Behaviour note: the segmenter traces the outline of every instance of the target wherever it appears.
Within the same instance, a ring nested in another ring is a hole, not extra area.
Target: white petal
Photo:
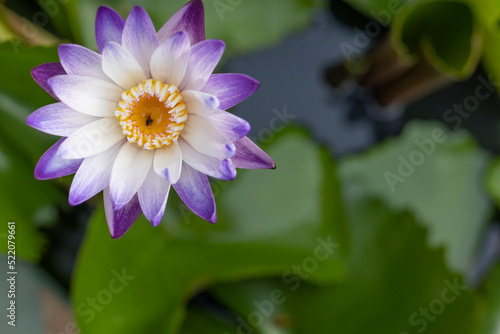
[[[72,205],[78,205],[86,201],[94,196],[105,188],[109,186],[112,167],[121,146],[124,143],[122,142],[116,144],[108,150],[90,157],[86,157],[76,173],[72,182],[69,194],[69,203]]]
[[[219,179],[226,180],[232,180],[236,178],[236,170],[230,159],[221,160],[201,153],[192,148],[186,141],[180,139],[179,143],[182,153],[183,161],[198,171],[209,176]]]
[[[93,78],[70,75],[59,75],[51,78],[47,81],[54,92],[61,101],[70,107],[80,112],[93,116],[104,117],[113,115],[118,106],[119,101],[121,101],[122,88],[113,83]]]
[[[131,11],[125,23],[122,39],[122,44],[126,49],[132,53],[139,63],[148,77],[150,74],[150,61],[153,53],[159,44],[155,28],[147,12],[141,6],[135,6]]]
[[[182,159],[181,151],[178,144],[172,143],[173,144],[155,150],[154,164],[154,168],[157,174],[161,176],[173,184],[178,182],[181,173]]]
[[[181,95],[184,103],[186,107],[186,111],[190,114],[194,114],[207,117],[213,114],[217,110],[219,106],[219,102],[218,98],[213,95],[192,90],[182,91]]]
[[[184,32],[180,32],[170,37],[156,49],[151,58],[151,74],[154,79],[169,84],[174,85],[178,87],[184,77],[188,62],[190,51],[190,45],[189,36]]]
[[[125,90],[127,90],[136,86],[146,80],[146,76],[142,68],[132,54],[116,42],[112,42],[107,44],[103,52],[103,64],[102,62],[103,71],[117,84]]]
[[[75,111],[63,103],[59,102],[42,107],[31,114],[26,120],[27,124],[41,131],[51,134],[66,137],[72,134],[80,128],[98,120],[98,118]]]
[[[120,141],[125,139],[118,121],[115,117],[110,117],[108,118],[103,118],[88,125],[80,129],[67,138],[61,146],[59,150],[60,157],[67,159],[76,159],[88,157],[105,151],[107,150]]]
[[[137,144],[127,142],[122,146],[113,166],[110,183],[110,194],[115,210],[121,208],[129,202],[137,192],[143,183],[152,165],[154,154],[153,152],[140,148]]]
[[[181,137],[185,139],[193,148],[202,153],[223,160],[227,158],[231,158],[235,153],[235,145],[228,139],[212,124],[208,118],[192,114],[191,113],[185,123],[185,127],[181,133]]]

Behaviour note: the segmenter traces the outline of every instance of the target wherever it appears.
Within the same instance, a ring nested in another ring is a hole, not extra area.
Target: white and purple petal
[[[220,104],[218,99],[216,96],[206,93],[190,90],[186,90],[181,93],[182,98],[184,103],[186,107],[186,111],[190,114],[194,114],[206,117],[212,115],[216,111],[217,111]]]
[[[156,174],[153,168],[151,168],[147,177],[138,192],[139,201],[143,212],[146,218],[150,221],[153,226],[158,226],[160,223],[166,207],[170,187],[170,183],[163,178]]]
[[[127,19],[123,30],[122,43],[123,47],[129,51],[137,60],[148,77],[150,76],[150,64],[151,56],[159,44],[155,28],[147,12],[141,6],[135,6],[131,11]]]
[[[64,142],[67,138],[62,138],[44,153],[36,165],[34,174],[36,179],[42,180],[46,180],[66,176],[75,173],[81,164],[82,163],[82,159],[73,160],[63,159],[59,157],[58,151],[60,147]]]
[[[155,154],[153,166],[156,173],[163,178],[171,183],[175,183],[179,180],[181,172],[182,166],[182,154],[180,148],[178,144],[172,143],[173,144],[155,150]]]
[[[76,75],[95,78],[100,80],[109,81],[109,79],[103,71],[102,68],[102,59],[101,55],[80,45],[72,44],[61,44],[58,48],[59,57],[62,65],[67,74],[72,75]]]
[[[180,91],[187,90],[200,90],[205,85],[213,71],[222,57],[225,47],[225,43],[220,40],[206,40],[195,45],[191,48],[189,62],[185,75],[179,87]]]
[[[119,123],[115,117],[109,117],[107,118],[102,118],[83,127],[69,136],[65,142],[61,146],[58,153],[61,158],[68,159],[77,159],[89,157],[107,150],[119,142],[125,140],[122,130]]]
[[[113,165],[110,182],[110,194],[114,209],[119,209],[128,203],[137,192],[146,178],[152,166],[154,156],[153,152],[140,148],[135,144],[126,142],[120,149]]]
[[[230,140],[234,142],[246,136],[250,132],[251,128],[250,124],[248,122],[241,118],[225,111],[218,111],[209,117],[210,121]]]
[[[136,86],[146,80],[146,75],[143,69],[134,56],[126,49],[119,44],[114,42],[110,42],[105,46],[103,53],[102,68],[104,72],[110,78],[118,85],[125,90],[128,90]]]
[[[181,137],[187,141],[197,151],[222,160],[233,157],[235,154],[235,145],[226,137],[212,124],[208,118],[192,114],[190,114],[188,119],[182,132],[181,133]]]
[[[84,159],[84,160],[75,175],[70,188],[69,195],[69,204],[73,206],[81,204],[94,196],[109,186],[112,167],[115,159],[123,142],[116,144],[109,149],[101,153]]]
[[[98,118],[77,112],[61,102],[57,103],[51,104],[38,109],[28,116],[26,121],[28,125],[41,131],[47,133],[60,136],[67,137],[82,127],[87,125],[99,119]]]
[[[204,23],[205,21],[203,4],[201,0],[194,0],[185,5],[172,16],[158,32],[158,37],[161,43],[177,32],[184,31],[189,35],[191,46],[205,40],[205,27]]]
[[[216,223],[216,209],[214,197],[207,176],[197,171],[188,165],[184,163],[182,167],[182,172],[179,181],[175,184],[173,184],[174,189],[189,209],[202,218],[212,223]]]
[[[198,171],[206,175],[223,180],[232,180],[236,178],[237,173],[235,168],[230,159],[219,160],[219,159],[200,153],[193,148],[185,140],[180,140],[179,143],[182,153],[183,161]]]
[[[95,25],[95,31],[97,46],[100,53],[103,51],[105,46],[110,42],[122,43],[122,35],[125,21],[117,12],[110,8],[105,6],[101,6],[98,10]]]
[[[160,44],[159,46],[152,55],[150,63],[151,73],[152,78],[171,85],[179,86],[185,74],[188,63],[190,52],[190,46],[189,37],[183,30],[173,35]]]
[[[275,165],[271,158],[261,149],[252,141],[247,137],[242,137],[239,141],[235,142],[236,150],[236,155],[231,159],[236,168],[249,169],[274,169]]]
[[[127,232],[142,213],[138,198],[139,197],[135,196],[126,204],[122,208],[118,209],[113,209],[113,204],[110,197],[109,188],[105,188],[103,192],[104,205],[106,218],[112,239],[117,239],[123,236]]]
[[[93,78],[71,75],[59,75],[48,80],[49,85],[60,100],[70,107],[78,111],[93,116],[102,117],[113,116],[123,92],[123,89],[113,83]]]
[[[249,76],[241,74],[231,73],[225,74],[212,74],[201,91],[217,96],[220,102],[220,109],[226,110],[236,105],[249,97],[257,90],[260,85],[259,81]]]
[[[66,73],[61,63],[46,63],[36,67],[31,70],[31,74],[33,78],[43,89],[57,100],[59,101],[59,99],[53,91],[48,82],[48,80],[53,77],[66,74]]]

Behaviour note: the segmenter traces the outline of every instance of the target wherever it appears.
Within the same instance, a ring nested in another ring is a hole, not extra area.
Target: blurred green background
[[[241,171],[235,182],[212,181],[219,217],[214,226],[192,214],[172,191],[161,226],[153,228],[142,216],[124,237],[112,241],[105,220],[101,194],[79,207],[70,207],[66,200],[72,176],[49,181],[34,180],[33,169],[41,155],[58,139],[29,128],[24,121],[31,112],[54,100],[31,79],[30,70],[41,63],[58,61],[57,44],[78,43],[95,50],[94,23],[97,7],[107,4],[125,17],[135,4],[146,8],[158,30],[186,0],[125,1],[121,0],[0,0],[0,267],[7,274],[7,222],[16,221],[16,327],[7,325],[8,287],[4,278],[0,286],[1,333],[85,333],[280,334],[295,333],[384,334],[447,333],[500,334],[500,229],[498,225],[500,193],[500,105],[497,92],[500,85],[500,2],[493,0],[436,0],[414,1],[378,0],[204,0],[207,38],[224,39],[228,49],[217,72],[241,72],[259,79],[262,85],[256,94],[230,111],[250,121],[252,128],[250,136],[275,160],[277,170]]]

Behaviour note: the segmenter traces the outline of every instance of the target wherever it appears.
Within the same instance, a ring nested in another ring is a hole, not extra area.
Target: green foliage
[[[0,194],[0,216],[4,219],[16,221],[16,252],[18,256],[33,260],[38,260],[44,241],[37,230],[37,226],[54,221],[57,217],[55,205],[64,201],[64,197],[60,191],[53,183],[46,181],[42,182],[35,180],[33,174],[35,163],[43,153],[56,139],[52,136],[41,133],[27,126],[25,120],[28,115],[37,108],[55,101],[31,79],[30,70],[39,64],[56,60],[56,53],[55,48],[29,48],[10,43],[0,44],[0,72],[5,79],[0,81],[0,133],[2,134],[0,144],[0,183],[2,187]],[[7,243],[0,237],[1,252],[5,252]],[[1,230],[0,235],[5,232]]]
[[[181,324],[186,301],[193,293],[216,283],[252,278],[280,275],[314,254],[321,241],[338,243],[339,251],[322,261],[320,269],[311,274],[311,280],[319,284],[343,279],[345,272],[344,254],[348,253],[347,229],[340,203],[339,183],[330,175],[335,175],[332,163],[311,141],[301,134],[290,133],[277,141],[268,151],[279,168],[275,171],[247,172],[217,196],[219,219],[215,226],[193,216],[176,215],[177,207],[166,208],[169,214],[166,218],[168,230],[163,227],[153,228],[143,219],[139,220],[123,238],[114,241],[110,238],[102,209],[97,210],[90,224],[87,237],[80,253],[73,286],[73,298],[77,317],[83,332],[132,333],[142,332],[159,333],[175,333]],[[102,311],[92,313],[87,298],[100,298],[100,291],[107,288],[113,278],[113,269],[121,273],[122,267],[127,274],[135,277],[121,292],[113,295],[113,302],[102,306]],[[324,211],[325,206],[336,208]]]
[[[446,259],[451,268],[464,272],[471,262],[477,241],[491,214],[493,207],[484,190],[477,186],[482,183],[481,178],[489,158],[485,152],[479,149],[473,139],[465,132],[449,132],[443,123],[415,121],[407,125],[401,135],[374,148],[368,152],[344,159],[340,165],[339,170],[347,196],[354,198],[368,194],[382,198],[394,208],[411,210],[422,224],[429,228],[429,243],[434,246],[446,246]]]

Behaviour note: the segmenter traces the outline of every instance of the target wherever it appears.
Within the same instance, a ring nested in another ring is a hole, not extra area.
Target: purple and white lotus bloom
[[[205,40],[203,3],[199,0],[185,4],[157,33],[150,18],[143,8],[135,6],[125,20],[111,8],[103,7],[98,9],[95,28],[99,54],[76,44],[64,44],[59,46],[60,63],[47,63],[32,69],[34,80],[59,102],[38,109],[28,117],[27,123],[38,130],[63,137],[42,156],[35,169],[35,177],[42,180],[60,177],[75,173],[69,194],[69,204],[79,205],[103,190],[106,217],[112,238],[122,237],[142,213],[156,227],[163,216],[171,186],[194,213],[212,223],[216,222],[216,210],[214,198],[207,176],[229,181],[236,177],[236,168],[254,169],[274,168],[274,163],[262,150],[247,137],[250,126],[245,120],[225,111],[250,96],[260,86],[257,80],[242,74],[212,74],[223,53],[225,45],[221,40]]]

